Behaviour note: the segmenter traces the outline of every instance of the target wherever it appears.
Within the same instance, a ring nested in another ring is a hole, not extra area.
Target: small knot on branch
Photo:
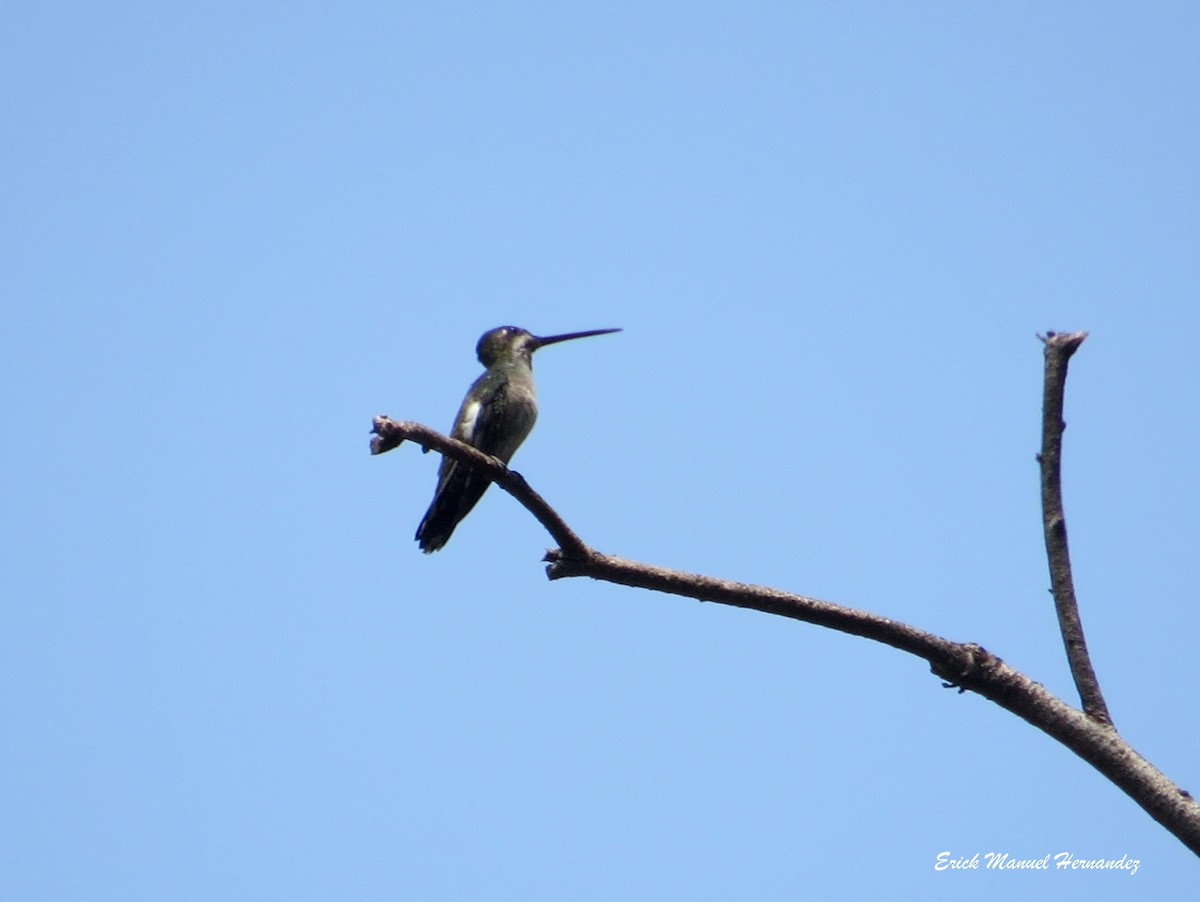
[[[931,671],[943,679],[943,688],[956,689],[961,694],[972,688],[972,684],[985,668],[1000,660],[975,642],[953,646],[953,654],[941,660],[932,662]]]
[[[578,552],[568,552],[560,548],[548,549],[542,560],[547,563],[546,572],[548,579],[552,580],[589,575],[588,568],[590,551],[585,548]]]

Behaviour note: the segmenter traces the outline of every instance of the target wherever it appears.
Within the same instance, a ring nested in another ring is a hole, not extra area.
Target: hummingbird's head
[[[513,326],[502,326],[488,331],[479,340],[476,351],[479,361],[486,367],[490,367],[500,359],[522,355],[528,359],[538,346],[538,340],[528,330]]]

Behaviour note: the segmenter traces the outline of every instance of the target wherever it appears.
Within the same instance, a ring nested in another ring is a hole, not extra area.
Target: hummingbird
[[[618,328],[600,329],[540,337],[516,326],[501,326],[485,333],[478,341],[476,354],[486,370],[470,387],[457,414],[451,436],[507,463],[533,428],[537,416],[536,393],[532,370],[532,354],[539,348],[559,342],[622,331]],[[475,506],[490,483],[486,477],[444,456],[439,469],[435,495],[415,534],[421,550],[427,554],[444,547],[457,526]]]

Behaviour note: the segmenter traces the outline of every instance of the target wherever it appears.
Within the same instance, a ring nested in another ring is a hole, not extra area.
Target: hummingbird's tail
[[[447,543],[459,522],[471,511],[489,486],[490,480],[458,464],[440,483],[434,498],[417,529],[415,536],[421,550],[428,554],[440,549]]]

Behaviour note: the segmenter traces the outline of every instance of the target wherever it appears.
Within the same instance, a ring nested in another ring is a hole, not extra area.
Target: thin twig
[[[1050,333],[1043,337],[1045,361],[1042,448],[1038,457],[1041,473],[1041,495],[1044,531],[1054,602],[1070,668],[1085,714],[1104,724],[1112,724],[1087,648],[1073,584],[1061,485],[1061,453],[1062,449],[1064,394],[1069,359],[1087,337],[1087,332]]]

